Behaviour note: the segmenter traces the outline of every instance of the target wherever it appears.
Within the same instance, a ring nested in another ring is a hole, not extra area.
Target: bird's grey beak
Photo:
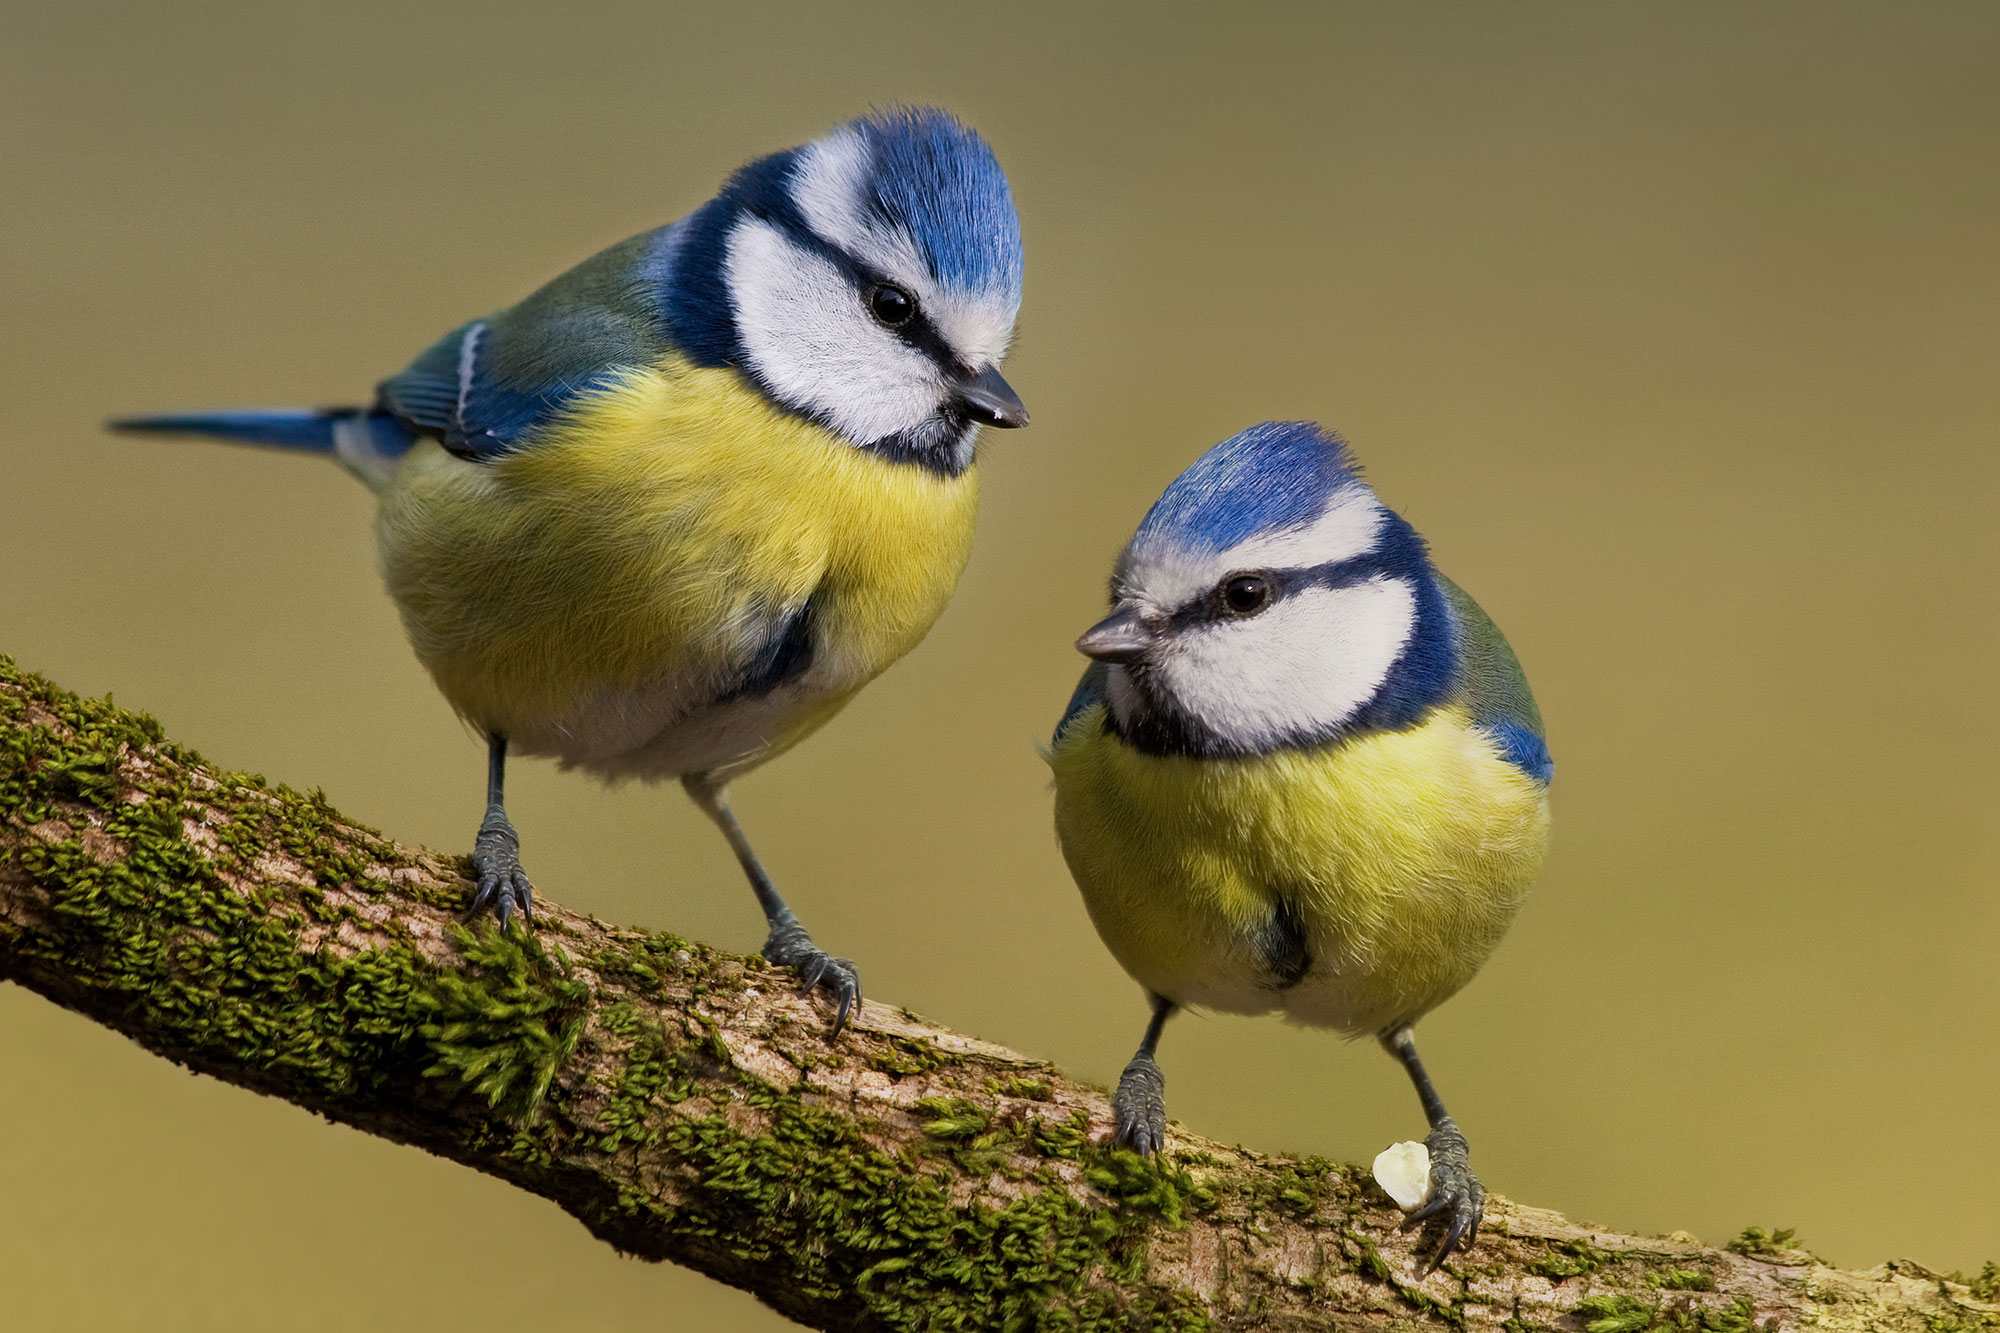
[[[995,367],[990,366],[972,379],[958,386],[952,405],[971,420],[1002,428],[1022,427],[1029,424],[1029,414],[1019,397]]]
[[[1083,654],[1095,660],[1113,664],[1130,664],[1143,658],[1155,643],[1155,633],[1142,619],[1136,608],[1126,607],[1118,610],[1091,628],[1077,640],[1076,647]]]

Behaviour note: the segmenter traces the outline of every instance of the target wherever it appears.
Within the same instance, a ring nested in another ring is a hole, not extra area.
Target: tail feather
[[[205,437],[236,443],[331,455],[372,488],[379,490],[391,479],[417,435],[409,427],[385,413],[353,408],[335,409],[252,409],[209,411],[125,418],[108,422],[111,429],[131,433]]]
[[[113,430],[135,433],[189,435],[310,452],[330,453],[335,447],[334,424],[338,419],[359,415],[358,409],[311,410],[307,409],[244,409],[124,418],[107,423]]]

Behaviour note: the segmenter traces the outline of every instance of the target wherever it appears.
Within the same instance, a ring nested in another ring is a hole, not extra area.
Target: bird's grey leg
[[[1166,1021],[1176,1009],[1175,1003],[1155,994],[1152,998],[1153,1013],[1140,1047],[1124,1069],[1112,1101],[1116,1123],[1114,1143],[1132,1148],[1142,1154],[1154,1155],[1164,1147],[1166,1127],[1164,1101],[1165,1079],[1153,1057]]]
[[[1484,1188],[1470,1169],[1467,1140],[1445,1109],[1414,1047],[1412,1026],[1405,1023],[1381,1033],[1381,1044],[1405,1066],[1420,1098],[1431,1130],[1425,1142],[1430,1156],[1430,1192],[1425,1202],[1405,1219],[1404,1229],[1435,1219],[1442,1219],[1444,1232],[1424,1274],[1434,1271],[1453,1252],[1468,1253],[1483,1217]]]
[[[532,915],[532,888],[519,859],[519,838],[505,812],[503,796],[507,738],[496,734],[489,736],[489,773],[487,810],[475,840],[472,861],[477,888],[471,911],[475,914],[490,906],[496,913],[503,931],[512,913],[517,907],[525,924]]]
[[[683,785],[691,798],[723,832],[736,856],[769,923],[769,934],[761,952],[766,960],[799,973],[802,995],[824,985],[838,1002],[832,1035],[837,1036],[861,998],[858,973],[851,961],[829,955],[815,945],[766,872],[728,806],[723,784],[702,773],[684,776]]]

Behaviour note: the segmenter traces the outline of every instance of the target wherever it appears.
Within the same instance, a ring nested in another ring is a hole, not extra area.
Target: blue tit
[[[675,777],[729,841],[770,924],[764,955],[837,1001],[836,1032],[860,994],[854,966],[818,949],[770,880],[728,806],[726,783],[797,744],[922,638],[945,606],[968,558],[976,510],[975,442],[982,426],[1022,427],[1029,415],[1000,372],[1019,308],[1024,254],[1008,182],[987,143],[947,112],[901,108],[857,119],[808,144],[753,161],[685,219],[610,247],[511,307],[456,328],[379,387],[370,408],[204,412],[118,421],[121,430],[204,436],[332,456],[379,493],[376,533],[381,571],[416,653],[452,707],[489,741],[487,808],[472,851],[479,907],[529,915],[532,897],[502,793],[509,755],[545,755],[605,779]]]
[[[1507,929],[1546,853],[1551,762],[1537,709],[1509,644],[1471,598],[1434,568],[1420,534],[1376,498],[1338,437],[1310,423],[1265,423],[1218,444],[1174,481],[1146,516],[1115,567],[1111,613],[1077,642],[1092,663],[1057,727],[1051,752],[1060,843],[1096,928],[1115,958],[1151,995],[1152,1020],[1114,1095],[1118,1140],[1148,1153],[1164,1144],[1164,1081],[1154,1055],[1166,1019],[1180,1006],[1263,1014],[1377,1038],[1413,1079],[1428,1121],[1433,1191],[1411,1221],[1439,1220],[1438,1259],[1473,1242],[1485,1193],[1470,1169],[1465,1138],[1440,1102],[1413,1044],[1412,1024],[1471,980]]]

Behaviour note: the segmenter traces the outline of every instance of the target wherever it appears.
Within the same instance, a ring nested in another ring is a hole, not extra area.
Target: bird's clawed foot
[[[1437,1244],[1423,1270],[1422,1277],[1434,1272],[1451,1253],[1468,1253],[1476,1237],[1483,1215],[1485,1191],[1470,1167],[1467,1141],[1454,1122],[1446,1115],[1425,1139],[1430,1158],[1430,1190],[1425,1203],[1408,1215],[1402,1225],[1402,1230],[1436,1221],[1443,1227]]]
[[[494,910],[504,932],[513,913],[517,908],[525,925],[532,917],[532,895],[530,882],[520,862],[518,836],[502,811],[490,811],[478,832],[471,858],[477,889],[470,911],[474,915],[489,907]]]
[[[762,950],[762,956],[772,964],[794,970],[799,975],[801,996],[823,986],[836,1001],[837,1008],[831,1036],[838,1037],[851,1013],[860,1006],[861,993],[857,970],[851,961],[830,955],[816,946],[805,928],[787,911],[772,924],[770,934]]]
[[[1142,1051],[1131,1060],[1123,1071],[1113,1098],[1113,1107],[1116,1123],[1113,1142],[1149,1156],[1157,1154],[1165,1146],[1166,1122],[1164,1099],[1165,1077],[1151,1054]]]

